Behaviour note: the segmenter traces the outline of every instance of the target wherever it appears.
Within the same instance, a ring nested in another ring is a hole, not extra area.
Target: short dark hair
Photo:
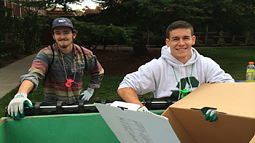
[[[73,33],[79,34],[77,33],[79,32],[75,29],[70,28],[72,32]],[[54,35],[54,29],[51,30],[52,35]]]
[[[169,38],[170,36],[170,32],[173,30],[180,28],[190,29],[191,31],[191,37],[194,33],[194,30],[192,25],[189,23],[185,21],[176,21],[172,23],[171,23],[166,30],[166,37]]]

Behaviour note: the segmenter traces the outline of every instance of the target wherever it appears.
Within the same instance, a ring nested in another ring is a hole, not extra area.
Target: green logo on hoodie
[[[180,89],[180,90],[176,90],[172,90],[172,94],[171,97],[174,97],[178,99],[179,94],[180,96],[180,91],[181,89],[182,90],[185,88],[186,84],[187,84],[189,85],[189,87],[186,88],[188,89],[192,88],[193,87],[198,87],[199,83],[199,81],[194,77],[185,77],[187,78],[182,78],[180,81],[176,86],[178,89]],[[190,84],[192,86],[190,87]]]

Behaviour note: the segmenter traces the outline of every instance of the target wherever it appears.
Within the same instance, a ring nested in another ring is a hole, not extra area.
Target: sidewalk
[[[5,95],[15,88],[19,85],[19,77],[24,74],[28,73],[28,70],[30,67],[34,58],[35,58],[36,54],[33,54],[21,60],[19,60],[13,63],[2,68],[0,68],[0,83],[1,81],[0,88],[0,99]]]

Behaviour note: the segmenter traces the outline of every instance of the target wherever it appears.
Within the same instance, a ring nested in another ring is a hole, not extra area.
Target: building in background
[[[88,14],[96,14],[100,13],[103,9],[103,7],[101,6],[96,6],[96,9],[91,9],[87,6],[84,7],[86,8],[81,9],[84,11],[83,16],[86,16]]]
[[[50,9],[46,11],[46,15],[49,16],[54,16],[52,15],[57,16],[77,16],[77,12],[72,10],[73,11],[68,11],[64,12],[62,8],[58,8],[58,7],[54,9],[52,8],[50,8]]]
[[[37,11],[39,15],[46,15],[46,10],[39,10],[38,8],[30,7],[26,7],[26,8],[21,6],[20,1],[14,2],[10,0],[4,0],[4,6],[8,8],[11,8],[12,10],[11,15],[13,16],[20,17],[24,17],[24,13],[25,9],[29,9],[35,11]],[[44,0],[26,0],[26,2],[35,1],[46,1]]]

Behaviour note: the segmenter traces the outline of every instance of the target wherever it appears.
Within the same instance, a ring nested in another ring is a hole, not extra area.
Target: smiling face
[[[67,27],[57,27],[53,29],[54,34],[53,32],[53,37],[57,44],[61,51],[62,50],[72,50],[72,46],[74,38],[76,37],[76,33],[72,33],[72,32],[71,28]]]
[[[191,35],[191,31],[190,29],[182,28],[178,28],[169,32],[169,38],[166,38],[166,44],[169,48],[170,46],[171,55],[175,57],[178,60],[183,63],[186,63],[191,57],[191,48],[195,43],[196,37]]]

